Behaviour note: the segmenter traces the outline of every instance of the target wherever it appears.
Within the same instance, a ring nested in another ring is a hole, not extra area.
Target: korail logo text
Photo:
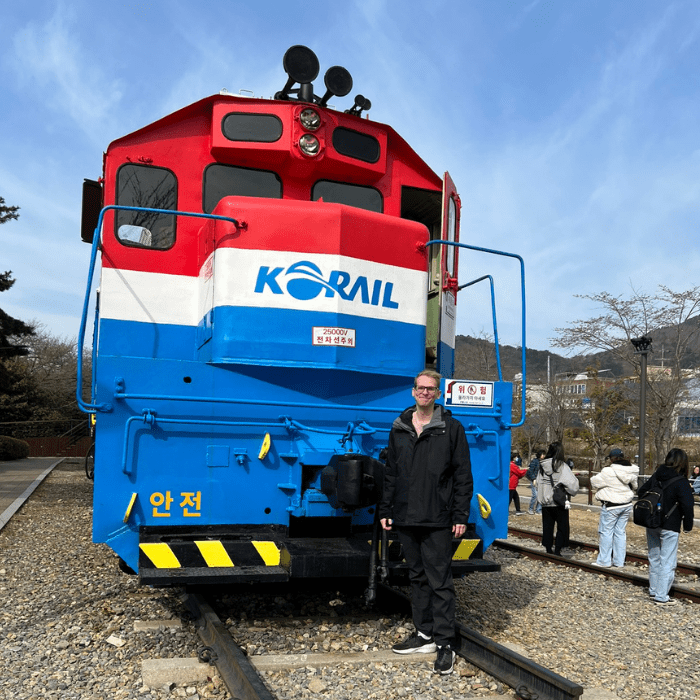
[[[341,270],[333,270],[326,275],[317,265],[309,261],[298,261],[286,268],[280,267],[261,266],[258,272],[254,291],[259,294],[270,293],[280,295],[285,293],[301,301],[313,300],[322,293],[329,298],[337,295],[344,300],[393,309],[399,308],[399,304],[392,299],[393,283],[378,279],[371,280],[364,276],[354,276],[349,272]]]

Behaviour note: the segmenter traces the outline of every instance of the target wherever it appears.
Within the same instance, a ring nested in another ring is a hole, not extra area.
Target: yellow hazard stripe
[[[274,542],[256,541],[251,542],[263,560],[266,566],[278,566],[280,563],[280,551]]]
[[[206,563],[208,567],[233,567],[235,566],[225,549],[223,545],[220,541],[194,541]]]
[[[480,539],[474,539],[470,540],[462,540],[458,546],[452,558],[455,561],[460,561],[469,559],[476,548],[480,544]]]
[[[167,543],[140,543],[140,548],[144,553],[152,562],[156,568],[181,568],[181,564]]]

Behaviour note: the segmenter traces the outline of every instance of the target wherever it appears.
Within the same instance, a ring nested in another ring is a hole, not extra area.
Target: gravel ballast
[[[0,698],[23,700],[78,698],[82,700],[200,698],[230,698],[215,673],[206,682],[150,688],[142,681],[142,661],[164,658],[193,657],[202,645],[180,599],[181,589],[138,588],[136,579],[119,572],[116,557],[107,546],[91,543],[91,486],[78,463],[62,462],[0,533]],[[457,582],[459,618],[469,626],[503,644],[516,645],[517,651],[588,689],[605,689],[621,698],[698,699],[699,693],[700,606],[682,602],[668,609],[651,604],[644,589],[565,567],[533,561],[493,547],[487,556],[502,563],[502,572],[475,574]],[[278,654],[367,652],[368,663],[262,671],[264,677],[276,698],[405,698],[411,700],[513,696],[512,692],[460,659],[451,677],[432,675],[433,654],[409,664],[372,661],[372,653],[385,650],[412,630],[407,620],[368,614],[358,598],[347,592],[265,595],[252,591],[245,595],[229,596],[224,622],[251,657]],[[596,541],[598,513],[584,509],[571,512],[572,538]],[[680,560],[698,561],[700,533],[681,534]],[[629,524],[630,547],[645,551],[642,529]],[[135,622],[173,619],[183,619],[182,626],[142,625],[135,631]],[[516,525],[536,529],[539,517],[517,517]]]

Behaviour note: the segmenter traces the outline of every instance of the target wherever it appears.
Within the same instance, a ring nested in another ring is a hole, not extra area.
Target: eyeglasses
[[[430,393],[428,394],[436,393],[440,389],[437,387],[419,386],[415,386],[414,388],[415,392],[419,394],[424,393]]]

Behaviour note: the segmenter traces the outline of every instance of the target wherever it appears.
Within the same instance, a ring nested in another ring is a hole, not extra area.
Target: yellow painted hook
[[[258,457],[259,460],[263,460],[267,455],[271,445],[271,438],[269,433],[266,433],[261,444],[261,445]]]
[[[487,500],[480,494],[477,494],[478,501],[481,515],[483,519],[488,518],[491,513],[491,507]]]

